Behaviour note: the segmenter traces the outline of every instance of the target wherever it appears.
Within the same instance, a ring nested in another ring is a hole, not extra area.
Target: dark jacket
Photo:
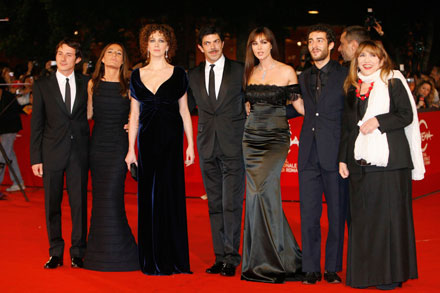
[[[366,172],[392,170],[407,168],[413,169],[413,166],[409,146],[404,130],[412,121],[413,117],[413,113],[407,92],[402,83],[399,79],[392,79],[389,81],[390,105],[390,112],[376,116],[380,126],[379,129],[382,133],[387,133],[387,138],[389,150],[388,167],[365,166],[364,171]],[[339,161],[347,164],[350,173],[358,173],[362,171],[360,166],[356,162],[354,158],[354,150],[355,142],[359,133],[359,127],[357,124],[362,117],[358,117],[358,103],[359,99],[356,96],[354,88],[351,88],[347,96],[343,118],[342,134],[339,155]]]
[[[299,171],[303,170],[307,163],[312,146],[313,140],[315,140],[320,164],[323,169],[330,171],[334,171],[338,170],[338,155],[341,131],[341,124],[345,95],[343,91],[343,84],[347,75],[347,69],[331,59],[326,85],[322,88],[318,103],[315,102],[311,81],[312,67],[305,70],[299,77],[299,81],[302,97],[304,101],[305,114],[300,137],[298,159],[298,165]]]
[[[189,71],[188,75],[189,79],[188,104],[191,112],[197,105],[199,118],[198,123],[198,128],[197,143],[199,154],[202,158],[208,158],[212,155],[214,148],[214,144],[216,137],[220,148],[225,155],[231,157],[242,156],[242,139],[246,117],[244,105],[244,96],[242,88],[243,64],[226,58],[224,68],[222,81],[218,95],[217,102],[210,99],[206,90],[205,81],[205,64],[204,62]]]
[[[76,96],[71,115],[68,113],[60,91],[55,72],[49,76],[42,78],[36,81],[33,86],[33,108],[31,120],[31,136],[30,145],[31,165],[43,163],[44,168],[51,170],[61,170],[65,168],[68,162],[71,149],[75,147],[78,152],[82,163],[87,167],[88,155],[89,127],[87,119],[87,77],[79,74],[75,74],[76,88]]]
[[[0,116],[0,134],[12,133],[16,133],[22,129],[22,124],[20,116],[21,108],[16,99],[14,95],[5,89],[3,89],[2,94],[0,98],[0,113],[2,113]]]

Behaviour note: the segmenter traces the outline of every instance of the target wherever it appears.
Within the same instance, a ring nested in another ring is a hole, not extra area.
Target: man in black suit
[[[70,254],[72,267],[82,267],[86,244],[87,222],[87,193],[89,128],[87,118],[87,78],[74,72],[75,65],[81,61],[80,43],[70,40],[63,40],[56,46],[56,55],[57,71],[35,82],[33,88],[33,111],[31,121],[31,144],[30,149],[33,174],[44,179],[46,222],[50,248],[49,249],[50,258],[43,268],[56,268],[63,264],[64,242],[61,231],[61,205],[63,194],[64,176],[71,209],[72,229]]]
[[[336,273],[342,270],[342,260],[344,233],[347,205],[346,201],[347,193],[347,182],[338,174],[338,155],[341,127],[341,123],[344,101],[343,84],[347,74],[347,69],[343,67],[337,62],[330,59],[330,54],[335,44],[335,36],[332,30],[325,25],[315,25],[310,28],[308,35],[308,49],[315,64],[298,76],[305,109],[305,115],[300,137],[298,160],[301,222],[303,259],[302,268],[305,273],[304,284],[313,284],[322,279],[320,266],[321,244],[321,233],[320,220],[322,212],[322,194],[324,194],[327,205],[329,228],[326,245],[324,279],[330,283],[338,283],[342,281]]]
[[[218,28],[211,26],[201,28],[199,33],[198,47],[205,56],[206,61],[189,71],[189,85],[188,98],[191,112],[197,104],[199,117],[197,143],[200,160],[200,164],[205,190],[207,194],[214,251],[216,257],[214,265],[206,270],[207,273],[215,274],[219,273],[224,276],[233,276],[241,259],[239,252],[243,199],[245,182],[242,149],[242,141],[245,119],[244,97],[242,89],[243,64],[225,58],[222,52],[224,44],[223,36]]]

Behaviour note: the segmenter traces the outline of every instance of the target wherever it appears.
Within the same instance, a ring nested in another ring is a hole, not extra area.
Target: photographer
[[[395,49],[391,41],[390,41],[385,33],[381,24],[382,22],[376,18],[372,8],[368,8],[367,16],[366,16],[365,20],[364,25],[370,33],[371,39],[381,41],[391,60],[395,65],[396,61],[395,54]]]
[[[0,141],[5,151],[7,156],[12,162],[12,166],[18,178],[18,182],[16,182],[10,168],[9,171],[10,177],[14,184],[5,190],[9,192],[20,190],[19,185],[20,183],[24,190],[24,184],[22,179],[17,160],[13,147],[17,132],[22,129],[22,125],[20,115],[21,109],[14,95],[9,92],[6,85],[0,85]],[[3,182],[4,175],[6,167],[5,158],[0,153],[0,183]],[[5,84],[5,80],[0,76],[0,84]],[[0,199],[4,199],[4,194],[0,194]]]

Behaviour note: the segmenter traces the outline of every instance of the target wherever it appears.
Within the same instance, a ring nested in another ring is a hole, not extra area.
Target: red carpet
[[[193,275],[156,276],[147,276],[139,272],[117,273],[106,273],[70,268],[68,260],[68,252],[71,228],[68,201],[65,196],[63,203],[63,234],[66,244],[63,267],[53,270],[43,270],[43,264],[48,258],[48,243],[45,225],[43,189],[25,189],[31,202],[25,202],[21,192],[8,193],[8,200],[0,201],[0,292],[230,292],[340,292],[338,293],[357,291],[342,284],[333,285],[322,281],[316,285],[302,285],[301,283],[265,284],[241,281],[239,274],[231,278],[209,275],[203,272],[213,261],[213,257],[207,206],[207,202],[197,198],[187,198],[190,257]],[[417,243],[419,279],[407,282],[398,292],[439,292],[438,277],[438,264],[440,264],[440,240],[439,231],[440,195],[439,193],[414,200],[414,215]],[[294,233],[300,244],[300,231],[299,202],[284,202],[284,210]],[[134,233],[137,234],[137,202],[135,194],[126,194],[126,206],[128,219]],[[327,231],[325,209],[322,219],[324,239]],[[91,205],[91,198],[89,194],[89,217]],[[345,282],[345,271],[341,275]],[[368,292],[373,290],[368,289],[359,292]],[[7,186],[1,186],[2,191]]]

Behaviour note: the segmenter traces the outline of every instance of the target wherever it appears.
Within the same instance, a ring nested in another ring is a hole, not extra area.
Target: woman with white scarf
[[[422,155],[420,133],[416,107],[414,100],[403,75],[398,71],[392,70],[392,63],[380,42],[376,41],[368,41],[361,43],[350,66],[350,70],[343,88],[347,94],[342,125],[342,132],[339,156],[340,173],[343,178],[349,178],[350,186],[350,204],[351,222],[349,230],[346,285],[358,288],[365,288],[371,286],[387,290],[396,288],[409,279],[418,278],[412,207],[412,180],[422,180],[425,172]]]

